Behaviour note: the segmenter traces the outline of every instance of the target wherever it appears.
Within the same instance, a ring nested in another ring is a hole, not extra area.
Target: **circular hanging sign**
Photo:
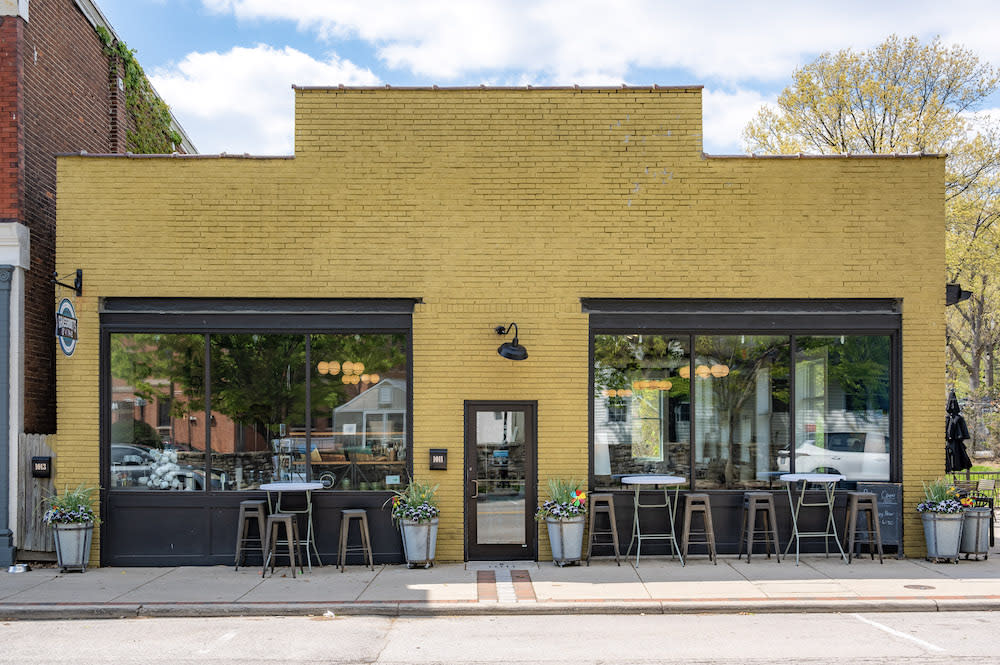
[[[56,310],[56,336],[60,347],[62,351],[66,356],[70,356],[74,353],[77,343],[77,319],[75,309],[72,303],[68,298],[63,298]]]

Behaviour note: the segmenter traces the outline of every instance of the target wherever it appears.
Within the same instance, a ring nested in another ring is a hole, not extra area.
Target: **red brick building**
[[[9,499],[18,483],[16,444],[20,433],[54,434],[56,425],[54,315],[56,292],[51,276],[58,270],[61,281],[72,282],[76,266],[58,266],[55,255],[56,193],[56,154],[72,152],[105,153],[195,151],[158,97],[152,99],[161,119],[151,125],[140,106],[150,100],[151,89],[139,95],[140,105],[131,104],[127,99],[138,83],[125,77],[124,61],[133,56],[121,47],[117,36],[92,0],[0,0],[0,273],[0,281],[10,282],[9,311],[9,343],[0,344],[9,381],[7,400],[0,399],[0,406],[8,415],[0,426],[0,522],[0,565],[11,546],[11,526],[16,524],[18,510]],[[155,143],[160,149],[149,150],[151,132]]]

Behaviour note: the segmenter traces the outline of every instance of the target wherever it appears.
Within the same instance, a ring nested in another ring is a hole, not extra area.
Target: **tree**
[[[745,147],[749,152],[842,154],[851,153],[947,153],[946,180],[947,247],[947,279],[970,287],[975,295],[967,302],[948,308],[947,328],[949,357],[948,380],[961,393],[980,401],[998,399],[993,370],[995,350],[1000,341],[1000,271],[1000,231],[997,227],[1000,205],[1000,132],[990,119],[974,114],[998,88],[998,72],[962,46],[944,47],[938,37],[924,46],[915,36],[903,40],[894,35],[872,49],[858,53],[848,49],[823,55],[793,73],[793,83],[780,94],[774,107],[763,107],[744,130]]]
[[[810,152],[824,154],[918,152],[944,152],[962,143],[971,123],[966,114],[977,109],[997,89],[998,73],[961,46],[945,48],[938,39],[923,47],[915,36],[902,41],[895,34],[870,51],[856,53],[850,49],[823,54],[813,62],[795,71],[792,84],[778,96],[776,109],[764,106],[744,130],[745,143],[751,152],[784,153]]]

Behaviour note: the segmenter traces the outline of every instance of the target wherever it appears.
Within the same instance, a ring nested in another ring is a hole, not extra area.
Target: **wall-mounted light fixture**
[[[504,342],[498,349],[499,355],[510,360],[523,360],[528,357],[528,353],[526,349],[518,343],[518,331],[517,324],[513,322],[505,328],[503,325],[495,327],[495,332],[499,335],[507,335],[513,327],[514,335],[512,342]]]

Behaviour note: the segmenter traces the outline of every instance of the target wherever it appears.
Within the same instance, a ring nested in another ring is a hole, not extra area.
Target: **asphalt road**
[[[31,665],[43,663],[139,665],[295,663],[407,665],[504,664],[579,665],[621,663],[797,663],[863,662],[867,665],[886,663],[1000,663],[1000,613],[976,612],[933,613],[704,615],[591,615],[399,618],[318,616],[314,617],[184,618],[170,619],[138,618],[104,620],[4,622],[0,627],[0,663]]]

